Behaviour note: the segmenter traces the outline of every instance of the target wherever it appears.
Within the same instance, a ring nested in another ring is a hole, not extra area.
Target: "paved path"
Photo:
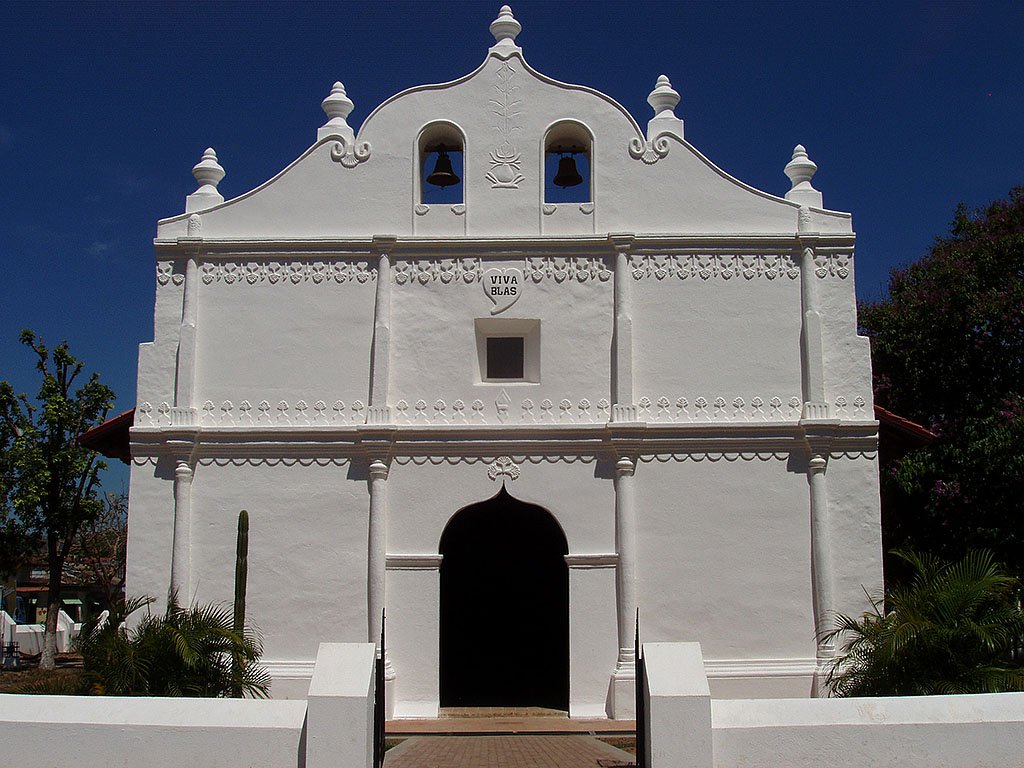
[[[409,738],[386,753],[385,768],[618,768],[633,764],[633,756],[590,736],[574,735],[530,735],[452,736],[420,736]]]

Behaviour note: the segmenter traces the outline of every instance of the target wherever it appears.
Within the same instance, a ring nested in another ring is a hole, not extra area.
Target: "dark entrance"
[[[449,522],[441,538],[440,601],[440,706],[535,706],[568,710],[568,570],[563,556],[568,552],[566,539],[556,520],[543,508],[513,499],[503,487],[495,497],[460,510]]]

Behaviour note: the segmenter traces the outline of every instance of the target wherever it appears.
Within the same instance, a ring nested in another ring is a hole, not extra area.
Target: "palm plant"
[[[238,694],[266,698],[269,690],[269,675],[256,663],[263,652],[259,638],[250,630],[239,633],[234,630],[232,612],[226,608],[213,605],[182,608],[172,599],[164,616],[147,615],[130,630],[123,623],[128,616],[152,603],[151,598],[136,598],[127,601],[124,609],[112,614],[104,626],[85,626],[77,642],[78,650],[83,655],[86,681],[92,692],[119,695],[226,697]],[[241,659],[244,663],[233,666],[232,659]]]
[[[1005,574],[989,551],[972,551],[959,561],[951,564],[931,555],[902,551],[892,553],[907,563],[915,573],[910,582],[890,590],[884,600],[872,599],[873,609],[858,619],[838,614],[835,629],[826,636],[826,640],[841,641],[841,647],[828,672],[826,684],[833,696],[919,695],[994,692],[1024,690],[1024,669],[1018,657],[1024,638],[1024,613],[1021,609],[1018,580]]]

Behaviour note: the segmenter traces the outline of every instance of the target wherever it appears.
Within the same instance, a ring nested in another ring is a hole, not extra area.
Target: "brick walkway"
[[[618,768],[633,764],[633,756],[590,736],[574,735],[493,735],[489,736],[420,736],[409,738],[386,753],[385,768]]]

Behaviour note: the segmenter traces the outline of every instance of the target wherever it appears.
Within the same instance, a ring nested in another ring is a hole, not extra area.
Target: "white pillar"
[[[391,256],[383,251],[378,257],[377,280],[374,310],[374,326],[371,353],[371,377],[369,399],[370,404],[367,410],[367,424],[386,424],[390,422],[390,415],[388,403],[390,359],[390,328],[391,306]],[[394,242],[394,238],[377,236],[373,239],[381,247]]]
[[[803,399],[803,419],[829,419],[829,409],[825,397],[823,352],[821,322],[817,292],[815,265],[814,233],[808,231],[811,224],[810,210],[804,206],[798,213],[798,229],[802,245],[802,253],[800,265],[802,322],[801,345],[801,356]]]
[[[826,473],[828,453],[815,451],[809,461],[808,476],[810,491],[812,563],[815,618],[817,640],[817,666],[816,695],[825,695],[822,685],[824,666],[834,655],[834,643],[822,641],[821,636],[833,628],[834,609],[833,564],[831,545]]]
[[[191,489],[194,473],[189,461],[184,458],[179,458],[176,463],[173,489],[174,499],[173,535],[170,583],[168,598],[175,594],[179,605],[187,606],[192,598],[190,579],[191,517]]]
[[[628,235],[614,235],[610,238],[615,249],[614,278],[614,294],[613,336],[614,340],[613,363],[612,421],[621,422],[633,422],[637,420],[636,409],[633,400],[633,368],[632,323],[630,282],[631,278],[628,260],[628,254],[633,238]]]
[[[171,421],[176,425],[188,425],[194,423],[194,407],[197,299],[196,295],[198,288],[198,264],[196,256],[190,256],[187,261],[183,291],[182,314],[176,363],[175,396],[174,411]]]
[[[387,488],[388,466],[378,458],[369,463],[369,488],[370,498],[368,528],[368,551],[367,598],[368,620],[368,641],[379,645],[382,626],[383,612],[386,605],[386,560],[387,538]],[[385,679],[393,689],[394,671],[385,650]]]
[[[615,471],[615,524],[617,559],[616,582],[618,657],[612,679],[611,717],[615,719],[632,719],[635,715],[635,656],[634,649],[637,602],[636,553],[637,546],[634,483],[635,464],[631,458],[623,457],[617,461]]]

